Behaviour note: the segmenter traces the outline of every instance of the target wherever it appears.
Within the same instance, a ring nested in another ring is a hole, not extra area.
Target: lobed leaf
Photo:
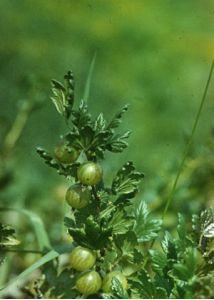
[[[172,237],[169,232],[166,231],[163,239],[161,243],[162,248],[166,255],[168,260],[176,261],[177,259],[177,251],[174,239]]]
[[[103,113],[100,113],[95,121],[94,128],[95,132],[99,132],[104,130],[106,125],[106,122],[103,116]]]
[[[11,246],[18,245],[20,242],[14,237],[15,231],[11,226],[0,223],[0,248],[7,246]]]
[[[77,291],[75,290],[75,286],[76,276],[74,275],[75,271],[69,268],[66,268],[59,272],[56,267],[52,260],[46,266],[43,273],[45,277],[43,280],[43,284],[40,288],[42,294],[49,298],[64,299],[73,299],[78,297],[76,296],[79,296]]]
[[[112,294],[118,299],[129,299],[129,296],[127,292],[123,287],[120,282],[116,277],[113,277],[112,280]]]
[[[119,197],[124,195],[127,198],[133,198],[135,194],[138,190],[138,186],[140,182],[144,176],[144,174],[139,172],[135,171],[135,166],[134,168],[133,162],[127,162],[117,173],[115,178],[113,180],[112,185],[112,189],[113,193],[117,194]]]
[[[115,114],[115,115],[108,125],[106,129],[109,130],[113,131],[114,130],[119,127],[120,123],[121,123],[121,119],[123,115],[128,109],[128,105],[125,105],[119,112]]]
[[[204,210],[201,214],[200,218],[201,228],[202,235],[208,234],[209,236],[211,233],[211,237],[213,236],[214,218],[214,209],[210,208]]]
[[[57,170],[58,174],[67,177],[76,177],[77,175],[77,170],[80,164],[79,162],[75,162],[72,164],[66,165],[62,165],[64,164],[60,163],[47,152],[47,151],[40,147],[39,146],[36,150],[38,154],[42,157],[47,165]]]
[[[128,148],[128,142],[127,144],[126,139],[128,139],[131,133],[131,131],[126,131],[125,133],[121,134],[117,134],[110,137],[107,141],[106,146],[107,150],[108,150],[112,152],[118,153],[123,151],[127,146]]]
[[[68,120],[72,112],[72,110],[74,99],[74,83],[73,72],[69,70],[65,76],[64,75],[65,85],[56,80],[51,80],[53,96],[51,98],[58,112],[62,115]]]
[[[159,250],[155,250],[151,249],[152,250],[149,250],[151,258],[152,264],[152,266],[153,270],[161,275],[163,275],[163,271],[164,269],[167,265],[167,258],[166,254]]]
[[[109,225],[112,229],[112,233],[117,235],[126,233],[129,229],[129,228],[134,226],[133,225],[134,222],[132,217],[128,217],[123,211],[119,211],[114,212],[112,219],[110,220]]]
[[[156,219],[150,215],[146,204],[144,201],[140,201],[135,207],[134,214],[135,222],[134,227],[134,231],[137,237],[139,243],[140,242],[147,242],[157,237],[159,230],[160,232],[162,222],[158,219]]]
[[[92,249],[100,249],[106,246],[109,242],[109,237],[111,234],[111,228],[107,227],[107,228],[100,227],[99,223],[98,223],[92,215],[91,215],[85,219],[85,220],[84,224],[78,225],[77,225],[75,221],[69,218],[65,218],[65,226],[67,227],[70,234],[76,242],[80,245],[88,247]]]
[[[91,116],[89,112],[88,111],[88,107],[87,103],[83,100],[81,100],[78,110],[73,110],[72,115],[72,122],[79,130],[83,127],[87,125],[92,125]]]
[[[179,251],[183,251],[188,247],[192,245],[193,245],[193,243],[190,239],[187,232],[186,227],[186,223],[184,218],[182,214],[179,213],[178,216],[178,223],[177,230],[179,239],[177,241],[177,246],[179,249]]]

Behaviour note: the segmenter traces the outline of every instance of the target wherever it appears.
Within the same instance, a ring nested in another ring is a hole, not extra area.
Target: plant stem
[[[211,79],[214,67],[214,61],[213,59],[211,66],[209,74],[204,91],[201,101],[193,126],[189,140],[184,151],[183,157],[178,170],[172,189],[168,199],[165,206],[163,214],[163,220],[169,207],[173,199],[177,185],[179,179],[184,165],[186,159],[191,145],[193,140],[193,137],[195,133],[199,120],[205,101],[207,94],[207,93]]]

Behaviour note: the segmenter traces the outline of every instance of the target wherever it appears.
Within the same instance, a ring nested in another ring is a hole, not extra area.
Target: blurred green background
[[[130,0],[77,1],[71,0],[0,0],[0,68],[1,134],[3,138],[15,119],[20,101],[24,100],[31,101],[38,99],[43,100],[43,105],[31,114],[13,153],[11,163],[15,173],[15,184],[7,192],[7,204],[38,208],[43,215],[51,210],[50,201],[53,197],[53,215],[56,203],[54,199],[57,193],[61,196],[60,183],[65,180],[59,177],[40,160],[34,148],[41,145],[51,151],[59,139],[59,135],[65,133],[65,126],[50,100],[50,79],[54,78],[60,81],[69,68],[73,70],[76,78],[76,100],[79,101],[82,95],[90,63],[95,52],[97,56],[91,87],[89,104],[94,116],[103,111],[108,119],[127,102],[131,106],[124,118],[122,129],[131,129],[130,147],[122,154],[116,155],[109,154],[103,164],[106,177],[111,176],[126,160],[133,160],[138,168],[146,174],[143,186],[145,191],[157,180],[168,181],[165,172],[173,163],[176,167],[181,159],[187,137],[191,130],[207,78],[214,51],[214,0],[165,1],[155,0],[150,1]],[[214,85],[212,83],[195,138],[195,144],[201,146],[206,142],[213,124],[214,103],[213,99]],[[55,190],[59,184],[59,190]]]

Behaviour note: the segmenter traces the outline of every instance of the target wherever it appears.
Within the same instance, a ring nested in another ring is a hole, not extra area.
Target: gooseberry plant
[[[52,79],[53,102],[57,110],[68,126],[68,132],[64,134],[52,154],[41,148],[37,149],[38,154],[43,158],[46,164],[53,168],[71,183],[65,195],[65,199],[70,209],[70,214],[63,220],[73,241],[68,266],[60,269],[59,264],[53,264],[49,263],[44,272],[45,277],[37,285],[37,295],[43,295],[61,298],[188,298],[204,295],[209,297],[213,295],[210,287],[213,282],[213,273],[214,253],[212,243],[214,235],[214,213],[212,209],[208,209],[202,212],[200,216],[194,215],[191,223],[186,221],[183,215],[178,214],[177,234],[171,234],[163,229],[162,220],[151,215],[145,202],[136,198],[139,189],[139,185],[144,176],[141,171],[137,171],[132,161],[126,162],[113,177],[111,185],[106,187],[105,180],[106,173],[102,163],[107,151],[114,153],[121,153],[128,145],[127,140],[131,131],[117,132],[123,116],[129,106],[124,106],[108,123],[101,112],[95,119],[90,115],[87,103],[84,98],[78,106],[74,101],[74,79],[73,74],[70,70],[64,77],[64,83]]]

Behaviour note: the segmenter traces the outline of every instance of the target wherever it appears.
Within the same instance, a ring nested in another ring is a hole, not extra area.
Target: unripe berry
[[[73,208],[80,209],[86,207],[90,201],[91,195],[90,191],[86,187],[82,187],[80,184],[76,184],[72,186],[67,190],[66,195],[65,197],[68,204]]]
[[[64,164],[68,164],[72,163],[77,160],[78,156],[79,158],[80,151],[76,150],[77,149],[72,148],[68,150],[65,143],[61,143],[55,147],[54,152],[56,159],[60,162]]]
[[[70,263],[72,267],[73,268],[78,271],[84,271],[89,269],[94,266],[94,265],[96,261],[96,254],[91,250],[87,248],[82,247],[78,246],[80,247],[76,247],[71,253],[70,258]]]
[[[79,292],[84,295],[87,296],[95,294],[101,289],[102,284],[102,280],[98,272],[94,271],[90,271],[78,278],[76,282],[76,287]]]
[[[77,172],[77,175],[79,180],[82,184],[89,185],[95,185],[101,181],[102,177],[102,169],[100,165],[96,163],[92,162],[86,162],[80,166]]]

